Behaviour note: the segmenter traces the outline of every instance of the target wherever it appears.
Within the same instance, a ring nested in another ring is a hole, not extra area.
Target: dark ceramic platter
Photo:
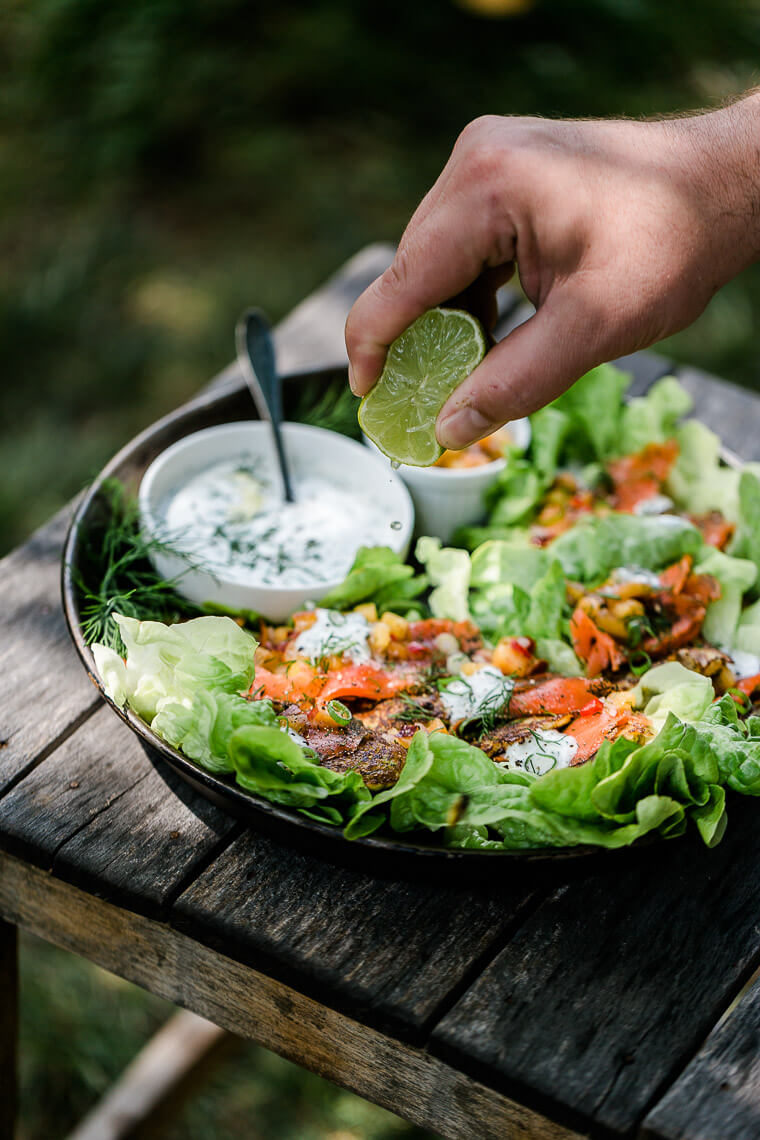
[[[589,846],[500,852],[448,850],[429,844],[384,834],[351,841],[344,839],[340,829],[314,821],[298,813],[241,790],[234,782],[205,771],[155,735],[144,721],[128,710],[121,710],[108,698],[95,671],[92,653],[85,643],[80,628],[80,597],[75,583],[83,567],[83,539],[104,517],[105,504],[102,489],[105,480],[116,477],[131,491],[136,492],[143,473],[157,455],[179,439],[209,426],[258,417],[246,388],[232,384],[199,397],[154,424],[121,450],[100,473],[76,510],[65,544],[62,572],[63,605],[68,628],[84,666],[101,695],[119,717],[137,734],[152,757],[156,754],[200,794],[250,826],[300,848],[341,863],[368,866],[379,874],[464,873],[477,879],[492,872],[505,873],[514,862],[554,871],[588,870],[600,860],[624,860],[631,850],[610,851]],[[285,419],[299,420],[299,412],[334,390],[336,394],[347,382],[345,369],[333,369],[289,375],[283,382]]]

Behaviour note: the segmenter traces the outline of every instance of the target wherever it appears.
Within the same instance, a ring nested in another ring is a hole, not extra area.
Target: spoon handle
[[[236,327],[236,339],[237,357],[260,417],[269,422],[271,428],[283,483],[285,499],[289,502],[295,502],[287,459],[284,448],[280,428],[282,420],[282,404],[280,380],[276,370],[274,350],[269,323],[261,310],[251,309],[243,314]]]

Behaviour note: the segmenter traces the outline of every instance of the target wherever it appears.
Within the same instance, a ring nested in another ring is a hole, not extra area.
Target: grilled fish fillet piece
[[[686,668],[709,677],[719,674],[724,667],[730,668],[731,660],[726,654],[711,646],[687,646],[677,650],[674,658]]]
[[[347,725],[330,728],[312,724],[302,710],[297,705],[288,705],[281,712],[289,725],[317,755],[322,766],[341,773],[350,770],[358,771],[370,791],[376,791],[395,785],[406,758],[406,751],[397,739],[389,739],[371,730],[354,716]]]
[[[386,699],[379,702],[370,709],[358,712],[354,715],[367,728],[384,734],[389,733],[394,737],[409,735],[408,728],[413,728],[412,735],[433,718],[445,719],[447,714],[439,693],[419,693],[413,697],[414,704],[418,705],[424,712],[419,719],[413,719],[414,711],[410,703],[399,696]]]
[[[321,765],[334,771],[342,773],[352,769],[359,773],[370,791],[378,791],[392,786],[397,782],[406,759],[406,750],[398,740],[393,740],[372,732],[368,732],[355,749],[321,759]]]
[[[509,745],[525,741],[537,730],[545,731],[550,730],[561,731],[573,718],[569,715],[562,716],[547,716],[529,717],[504,723],[485,734],[469,741],[479,747],[493,760],[499,760]]]

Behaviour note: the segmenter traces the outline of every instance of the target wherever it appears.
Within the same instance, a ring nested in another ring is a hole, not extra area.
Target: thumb
[[[443,303],[470,287],[485,273],[484,287],[492,292],[511,275],[512,269],[509,259],[503,264],[489,265],[486,230],[473,235],[472,228],[464,225],[452,209],[433,211],[424,223],[404,235],[392,264],[356,301],[346,323],[345,338],[351,370],[351,387],[355,394],[362,395],[369,391],[381,372],[389,345],[418,317],[427,310]]]
[[[601,320],[591,320],[577,300],[559,297],[555,294],[531,317],[490,350],[481,363],[450,397],[438,416],[436,433],[440,444],[446,448],[461,449],[490,433],[509,421],[528,415],[557,397],[590,369],[608,358],[609,341],[597,332],[605,326]]]

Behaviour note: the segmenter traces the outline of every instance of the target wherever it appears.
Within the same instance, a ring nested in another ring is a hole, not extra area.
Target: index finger
[[[423,312],[442,303],[469,287],[488,266],[489,245],[481,212],[472,209],[472,203],[463,203],[457,195],[428,212],[422,222],[406,232],[391,266],[367,288],[354,304],[346,323],[346,343],[350,365],[351,387],[355,394],[363,395],[370,390],[382,370],[388,346]]]

